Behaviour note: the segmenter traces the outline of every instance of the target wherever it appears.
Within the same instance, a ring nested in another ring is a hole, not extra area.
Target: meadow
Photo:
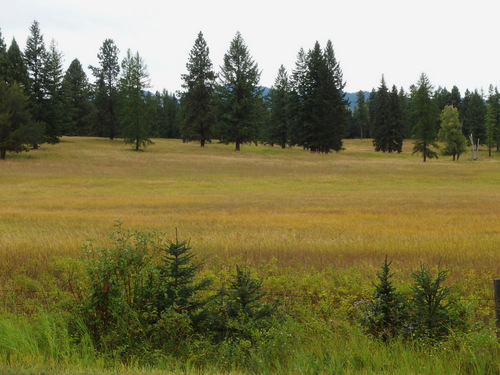
[[[411,271],[422,263],[433,267],[441,260],[441,267],[450,270],[449,280],[464,300],[471,301],[474,319],[490,327],[494,318],[492,279],[500,277],[498,253],[500,246],[500,153],[489,158],[483,149],[478,160],[472,161],[467,153],[454,163],[448,156],[423,163],[419,156],[411,154],[412,143],[406,140],[402,154],[375,153],[370,140],[345,140],[343,152],[325,155],[309,153],[299,148],[282,149],[268,146],[243,145],[241,152],[233,152],[234,145],[210,144],[203,148],[195,143],[158,139],[144,152],[135,152],[118,140],[64,137],[59,145],[42,145],[40,149],[21,154],[10,154],[0,165],[0,287],[5,293],[15,287],[50,289],[48,274],[54,274],[54,259],[76,258],[83,253],[82,245],[90,239],[106,247],[116,219],[125,227],[144,231],[159,230],[169,237],[189,240],[199,258],[203,261],[205,274],[224,279],[228,269],[238,264],[250,265],[258,270],[268,291],[291,301],[299,293],[312,296],[323,314],[337,321],[352,314],[352,302],[370,295],[377,270],[387,255],[402,286],[408,287]],[[409,362],[406,373],[433,373],[425,358],[412,353],[423,366],[414,368]],[[336,296],[333,300],[344,307],[339,316],[322,302],[326,292]],[[366,359],[375,371],[374,359]]]

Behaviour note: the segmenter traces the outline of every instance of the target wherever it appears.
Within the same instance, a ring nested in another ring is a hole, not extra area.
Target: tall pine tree
[[[290,141],[290,82],[285,67],[281,64],[274,85],[271,89],[269,95],[269,116],[264,137],[266,142],[272,145],[276,144],[280,145],[283,150]]]
[[[132,144],[135,150],[138,151],[153,143],[150,139],[150,127],[146,120],[145,89],[149,87],[149,75],[146,65],[137,51],[134,55],[129,49],[126,56],[123,60],[121,65],[122,69],[122,76],[120,79],[120,118],[123,128],[123,136],[126,144]]]
[[[260,73],[258,66],[250,55],[248,48],[241,35],[238,31],[230,45],[229,50],[224,56],[224,62],[221,67],[220,80],[217,89],[219,97],[219,137],[223,143],[235,142],[235,151],[239,151],[241,143],[255,142],[259,133],[259,127],[263,116],[262,89],[259,85]]]
[[[415,141],[414,143],[413,154],[417,153],[421,153],[423,157],[423,161],[426,162],[427,158],[438,158],[437,154],[431,147],[438,147],[435,141],[437,136],[436,125],[438,118],[438,110],[434,101],[432,98],[432,87],[428,78],[423,72],[417,84],[412,93],[412,108],[414,117],[416,120],[413,130]]]
[[[97,109],[97,125],[96,132],[98,136],[104,137],[106,136],[113,140],[117,136],[118,130],[117,110],[118,90],[118,83],[120,71],[120,67],[118,57],[119,50],[112,39],[106,39],[101,46],[97,56],[99,60],[100,67],[89,66],[96,80],[94,87],[95,102]]]
[[[188,73],[181,76],[184,81],[183,87],[186,91],[182,93],[181,104],[183,108],[184,118],[182,125],[181,131],[183,139],[189,141],[200,141],[200,146],[204,147],[206,141],[210,141],[211,137],[211,129],[215,122],[213,106],[213,100],[215,80],[216,76],[212,68],[212,63],[209,56],[209,49],[201,31],[198,36],[190,53],[188,62],[186,65]]]

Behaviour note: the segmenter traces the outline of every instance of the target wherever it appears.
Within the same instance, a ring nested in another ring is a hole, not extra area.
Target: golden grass
[[[175,140],[158,140],[145,152],[133,152],[120,141],[91,138],[63,138],[63,142],[56,146],[44,145],[39,150],[7,157],[0,165],[0,271],[7,275],[23,265],[27,257],[46,260],[55,255],[76,255],[82,253],[81,246],[89,237],[104,245],[116,219],[124,222],[125,227],[147,231],[158,229],[173,237],[177,227],[181,239],[189,238],[197,253],[201,253],[207,262],[222,262],[231,257],[244,257],[245,261],[258,264],[276,257],[279,267],[295,269],[365,265],[378,267],[387,253],[397,268],[415,268],[420,260],[434,266],[442,255],[445,267],[459,270],[474,269],[488,277],[500,277],[500,157],[496,154],[490,159],[483,150],[479,161],[471,161],[466,154],[457,162],[444,158],[423,163],[420,157],[411,154],[412,142],[405,142],[404,153],[391,155],[374,152],[370,140],[346,140],[344,153],[326,155],[312,154],[297,148],[284,150],[265,146],[243,146],[240,153],[233,152],[233,145],[208,144],[204,149],[194,142],[186,144]]]

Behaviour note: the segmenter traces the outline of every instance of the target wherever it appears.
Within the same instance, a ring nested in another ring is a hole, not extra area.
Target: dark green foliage
[[[438,117],[438,111],[435,102],[431,99],[432,87],[428,78],[423,72],[418,82],[418,86],[412,90],[412,110],[415,123],[413,130],[413,135],[415,139],[413,153],[421,153],[423,156],[423,161],[426,162],[427,158],[438,158],[437,153],[430,148],[433,147],[438,147],[436,143],[437,130],[436,129]]]
[[[7,151],[14,152],[27,151],[27,145],[31,139],[29,135],[31,120],[27,104],[27,99],[21,87],[15,82],[9,85],[4,81],[0,80],[0,159],[5,159]]]
[[[500,94],[497,88],[490,85],[489,90],[489,94],[487,102],[487,116],[485,120],[485,143],[489,149],[489,154],[491,157],[491,149],[496,145],[497,152],[499,150],[500,142]]]
[[[378,282],[375,285],[374,298],[373,302],[369,304],[367,310],[364,315],[362,320],[362,324],[369,333],[386,341],[401,334],[404,326],[406,315],[406,307],[404,299],[396,290],[392,282],[393,273],[391,273],[390,266],[393,261],[389,262],[386,255],[381,272],[377,273]]]
[[[8,79],[8,63],[7,48],[3,37],[1,33],[1,28],[0,31],[0,81],[7,81]]]
[[[136,151],[143,149],[148,145],[153,143],[150,138],[150,124],[146,122],[147,117],[146,115],[145,88],[149,87],[149,75],[147,71],[147,67],[138,52],[132,54],[129,48],[126,56],[122,62],[122,75],[119,86],[120,92],[120,107],[119,116],[122,127],[122,134],[126,144],[132,144]]]
[[[29,86],[29,80],[27,68],[25,62],[24,57],[15,39],[13,39],[9,48],[7,52],[7,74],[5,80],[9,83],[18,82],[21,86],[25,92],[28,92]]]
[[[128,358],[155,352],[165,355],[183,356],[196,347],[197,343],[231,345],[230,351],[236,350],[247,355],[246,342],[254,346],[265,341],[268,332],[278,322],[275,318],[278,303],[270,304],[261,300],[266,295],[261,289],[262,281],[252,276],[250,269],[238,269],[227,291],[222,289],[216,296],[210,296],[208,289],[212,283],[210,279],[196,277],[201,265],[193,263],[194,255],[192,249],[185,241],[165,241],[162,234],[125,231],[119,222],[116,230],[111,236],[112,248],[96,248],[90,243],[87,247],[87,266],[88,278],[84,289],[84,296],[79,305],[79,312],[91,334],[97,348]]]
[[[391,94],[388,90],[383,77],[375,99],[374,118],[372,122],[374,142],[373,143],[376,151],[390,152],[388,153],[396,152],[400,153],[402,151],[404,127],[403,126],[399,95],[396,87],[394,85]]]
[[[358,137],[362,139],[365,138],[370,137],[369,124],[369,108],[368,103],[366,99],[364,91],[359,91],[356,95],[356,106],[354,107],[353,118],[353,128],[349,135],[349,136],[353,138]]]
[[[186,241],[179,242],[177,239],[175,242],[168,242],[168,247],[164,247],[162,253],[162,264],[157,267],[159,274],[159,283],[161,291],[156,300],[157,307],[158,311],[172,309],[180,313],[185,313],[195,321],[199,321],[206,312],[202,311],[207,301],[208,300],[200,298],[199,293],[211,285],[210,279],[203,279],[199,282],[195,282],[196,271],[201,267],[201,264],[193,264],[192,262],[194,255],[191,251],[192,247],[188,245]]]
[[[215,122],[215,116],[213,107],[215,78],[216,76],[212,68],[212,63],[209,57],[209,50],[201,32],[200,32],[190,53],[189,60],[186,65],[188,73],[181,76],[184,81],[183,87],[186,91],[182,95],[181,103],[184,116],[181,131],[183,139],[187,141],[199,141],[202,148],[206,141],[210,141],[211,137],[211,129]]]
[[[411,310],[410,320],[414,336],[418,338],[422,337],[434,340],[438,340],[447,336],[454,323],[452,318],[453,314],[453,309],[450,298],[450,288],[443,285],[448,276],[449,272],[441,269],[439,264],[437,269],[437,273],[435,279],[431,274],[430,269],[421,264],[420,268],[411,274],[415,282],[412,288],[413,293],[411,301]]]
[[[46,51],[43,36],[40,30],[39,24],[35,19],[30,28],[30,34],[27,39],[24,55],[29,78],[29,92],[30,108],[33,119],[35,123],[39,124],[37,127],[45,130],[45,126],[42,115],[44,98],[43,73]],[[38,149],[38,144],[44,142],[37,137],[34,137],[33,147]]]
[[[64,110],[63,97],[61,92],[63,75],[62,58],[62,53],[57,50],[55,41],[52,40],[48,51],[46,52],[42,71],[43,77],[43,87],[44,95],[40,117],[45,124],[45,130],[46,142],[53,144],[58,143],[59,139],[62,134],[63,124],[65,115]]]
[[[472,134],[474,139],[479,139],[480,143],[484,144],[486,137],[484,125],[487,111],[487,106],[481,93],[476,90],[473,92],[466,90],[460,110],[462,122],[462,130],[464,135],[468,138]]]
[[[221,290],[219,297],[214,301],[217,305],[210,325],[212,333],[212,339],[224,350],[228,350],[231,354],[237,352],[247,352],[250,347],[256,346],[266,340],[267,335],[271,328],[277,328],[280,322],[277,316],[278,300],[271,304],[262,300],[267,293],[262,290],[262,281],[253,275],[251,269],[237,267],[236,272],[231,281],[228,290]],[[232,349],[223,349],[227,346]]]
[[[219,84],[217,88],[218,100],[218,124],[217,135],[223,143],[235,142],[235,151],[239,151],[241,143],[256,142],[259,134],[259,127],[263,119],[263,105],[261,96],[262,90],[259,85],[260,73],[258,66],[251,57],[247,47],[239,31],[231,42],[229,50],[224,56],[224,62],[221,68]]]
[[[273,145],[276,144],[280,145],[284,149],[290,142],[290,134],[291,112],[290,108],[291,104],[291,87],[285,67],[281,65],[273,87],[271,89],[269,95],[269,117],[265,129],[263,137],[266,143]]]
[[[348,118],[347,103],[341,90],[344,85],[341,71],[338,63],[335,58],[330,40],[324,53],[318,43],[306,54],[301,48],[296,64],[296,68],[293,73],[294,97],[293,105],[292,142],[313,152],[320,152],[327,153],[342,150],[342,139],[347,131]]]
[[[208,286],[211,282],[205,279],[197,283],[193,280],[198,266],[191,264],[193,256],[185,242],[165,242],[162,235],[156,233],[130,232],[122,229],[120,222],[111,237],[114,246],[110,248],[96,248],[91,244],[87,245],[88,282],[85,295],[80,305],[80,311],[97,347],[106,349],[127,355],[144,351],[160,349],[174,351],[178,350],[183,341],[187,340],[194,331],[196,319],[201,319],[205,300],[198,297],[198,292]]]
[[[118,60],[118,56],[119,50],[112,39],[106,39],[103,43],[97,56],[99,60],[100,67],[90,67],[95,78],[94,90],[95,104],[97,108],[97,122],[95,132],[98,136],[114,139],[118,132],[117,108],[118,98],[118,79],[120,71],[120,66]]]
[[[95,119],[96,109],[94,105],[91,101],[90,86],[86,75],[79,60],[75,58],[71,63],[63,78],[62,87],[62,91],[65,119],[63,134],[68,135],[72,135],[87,136],[92,135],[92,126]]]

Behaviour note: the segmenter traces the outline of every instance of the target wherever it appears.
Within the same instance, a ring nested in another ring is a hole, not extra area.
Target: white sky
[[[425,71],[435,88],[457,85],[463,94],[465,90],[484,89],[486,93],[489,85],[500,86],[499,0],[412,0],[310,0],[306,1],[258,0],[246,1],[232,0],[122,1],[108,0],[0,0],[0,28],[7,46],[14,36],[23,51],[33,19],[39,22],[46,46],[54,39],[63,53],[65,68],[77,57],[85,68],[89,65],[98,66],[97,52],[106,38],[112,38],[120,50],[120,61],[129,47],[134,52],[138,50],[148,67],[153,91],[165,88],[171,93],[181,88],[181,74],[185,73],[188,56],[199,31],[202,31],[210,49],[210,57],[217,72],[236,32],[240,31],[252,56],[262,71],[261,84],[269,87],[273,85],[279,67],[282,63],[290,74],[294,67],[298,51],[302,47],[307,50],[313,47],[317,39],[324,48],[328,39],[332,40],[336,55],[347,82],[346,91],[370,90],[379,86],[382,73],[388,85],[394,84],[407,90]],[[90,82],[95,79],[87,69]]]

